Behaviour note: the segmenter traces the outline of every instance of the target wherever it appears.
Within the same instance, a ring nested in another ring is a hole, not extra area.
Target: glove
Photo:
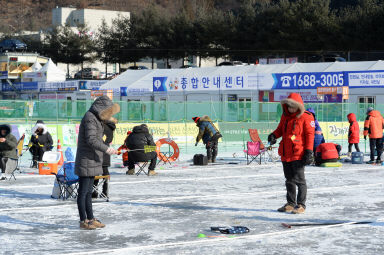
[[[110,155],[111,155],[119,153],[114,149],[115,148],[109,147],[106,152],[106,153]]]
[[[272,132],[268,137],[268,141],[270,145],[272,145],[276,143],[276,137]]]
[[[195,145],[196,147],[198,144],[198,142],[196,142]]]
[[[313,152],[312,150],[308,150],[308,149],[304,151],[304,155],[302,159],[302,160],[304,164],[305,165],[309,165],[313,162],[314,158],[313,156]]]
[[[367,136],[364,136],[364,140],[366,140]]]

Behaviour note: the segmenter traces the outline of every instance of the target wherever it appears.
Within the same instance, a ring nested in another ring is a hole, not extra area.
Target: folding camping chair
[[[247,161],[247,165],[251,164],[253,161],[258,162],[256,161],[259,157],[259,162],[257,163],[261,164],[261,156],[262,156],[260,148],[260,142],[247,142],[247,150],[243,150],[246,154]]]
[[[75,173],[75,162],[73,161],[68,161],[70,162],[65,162],[62,167],[58,172],[58,174],[56,174],[56,179],[59,186],[60,192],[59,197],[57,198],[61,198],[64,200],[70,198],[77,198],[78,190],[79,178]]]
[[[24,151],[26,151],[27,149],[24,150],[24,147],[28,148],[28,146],[24,146],[25,134],[23,134],[18,141],[16,149],[17,151],[18,161],[18,165],[16,169],[17,170],[20,172],[21,172],[19,166],[21,162],[19,161],[21,161],[21,157],[23,156]]]
[[[102,176],[95,176],[94,180],[98,180],[98,181],[97,185],[93,185],[93,194],[97,194],[97,197],[95,198],[102,198],[106,200],[106,202],[109,202],[109,185],[110,175],[104,175]],[[103,187],[104,183],[106,183],[108,188],[106,194],[103,193]]]
[[[270,162],[271,160],[274,164],[278,159],[278,156],[275,156],[274,149],[277,147],[272,147],[271,145],[267,147],[266,148],[259,136],[257,129],[248,129],[250,137],[253,142],[260,142],[260,149],[261,153],[264,158],[264,161],[267,161],[266,156],[268,156]]]
[[[13,177],[16,181],[15,174],[14,176],[16,169],[17,171],[18,163],[18,159],[14,158],[3,157],[2,159],[1,157],[2,164],[5,169],[3,169],[5,174],[11,176],[8,178],[6,179],[11,180],[12,178]]]
[[[267,149],[263,143],[259,136],[258,131],[257,129],[248,129],[249,135],[252,142],[257,142],[259,143],[260,157],[260,163],[261,161],[261,157],[264,157],[264,161],[265,159],[265,153],[267,150]]]
[[[135,163],[139,168],[138,172],[136,174],[137,176],[140,175],[141,171],[142,172],[148,176],[149,176],[149,171],[147,170],[146,172],[145,168],[148,164],[151,161],[146,161],[142,162],[135,162]]]

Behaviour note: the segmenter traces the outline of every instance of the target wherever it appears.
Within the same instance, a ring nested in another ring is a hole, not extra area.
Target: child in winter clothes
[[[287,196],[286,194],[287,203],[282,207],[278,209],[279,212],[304,213],[306,208],[305,203],[306,201],[307,187],[304,173],[305,167],[313,162],[313,150],[315,127],[315,123],[313,115],[309,112],[305,110],[303,101],[300,94],[292,93],[286,98],[281,101],[283,112],[280,122],[276,130],[268,136],[268,141],[271,145],[276,143],[276,139],[282,137],[278,151],[282,161],[284,173],[286,180],[285,185],[286,183]],[[296,197],[296,185],[298,189],[297,199]]]
[[[128,131],[123,145],[122,145],[117,149],[118,153],[119,156],[122,152],[122,150],[125,150],[125,152],[123,152],[122,157],[123,162],[123,166],[128,166],[128,149],[126,145],[126,142],[128,137],[132,132],[133,131]]]
[[[347,115],[348,120],[350,124],[349,128],[348,137],[348,144],[349,142],[348,149],[348,154],[349,158],[351,156],[352,146],[354,145],[357,152],[360,152],[359,145],[359,136],[360,138],[359,130],[359,126],[354,113],[351,113]]]

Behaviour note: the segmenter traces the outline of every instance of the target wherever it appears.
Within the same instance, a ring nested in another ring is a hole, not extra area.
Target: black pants
[[[370,160],[373,161],[374,161],[374,153],[376,147],[377,153],[377,160],[380,160],[383,148],[382,138],[369,138],[370,152]]]
[[[348,148],[348,152],[351,152],[352,150],[352,146],[354,145],[357,152],[360,152],[359,145],[358,143],[353,143],[355,144],[349,143]]]
[[[128,159],[128,169],[135,169],[135,163],[138,162],[143,162],[147,160],[140,161],[136,161],[132,156],[129,156]],[[149,164],[148,170],[154,170],[156,166],[157,160],[157,155],[155,154],[151,160],[150,158],[151,162],[150,160],[150,166]]]
[[[80,218],[80,222],[81,221],[87,220],[85,219],[91,220],[94,218],[93,214],[92,203],[92,194],[94,179],[93,175],[92,177],[79,177],[79,185],[77,201],[78,209]]]
[[[103,185],[102,192],[102,193],[106,195],[108,191],[108,181],[110,180],[106,180]],[[102,167],[103,169],[103,176],[109,175],[109,173],[108,166],[104,166]],[[99,182],[99,180],[94,180],[94,184],[96,187]]]
[[[42,161],[43,155],[45,151],[44,147],[36,146],[38,145],[34,145],[29,149],[32,155],[33,162],[34,161]]]
[[[302,161],[298,160],[299,161],[286,162],[282,162],[283,164],[284,174],[286,179],[285,184],[286,184],[287,196],[286,194],[287,203],[293,206],[297,204],[302,205],[305,209],[305,205],[307,193],[307,188],[304,171],[305,167]],[[296,185],[298,188],[297,201],[296,198]]]
[[[0,168],[2,173],[5,173],[6,165],[6,164],[8,160],[8,158],[5,158],[1,157],[0,160]]]
[[[218,153],[218,141],[216,140],[214,141],[209,141],[206,143],[207,155],[207,159],[210,160],[215,160]]]

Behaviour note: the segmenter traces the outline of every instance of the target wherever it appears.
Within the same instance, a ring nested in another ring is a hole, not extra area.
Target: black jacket
[[[31,131],[32,133],[32,135],[30,139],[30,143],[32,146],[41,147],[44,152],[46,151],[50,151],[52,150],[53,142],[52,138],[48,130],[46,125],[41,123],[37,123],[33,128]],[[42,133],[38,133],[37,131],[39,128],[43,129]]]
[[[103,121],[104,133],[105,136],[103,137],[104,143],[105,144],[109,147],[110,144],[113,140],[113,133],[116,128],[116,126],[114,122],[109,121],[105,121],[104,123]],[[104,152],[103,158],[103,162],[102,166],[107,166],[108,168],[111,164],[110,165],[111,160],[111,156],[109,154],[105,153]]]
[[[6,139],[6,141],[1,143],[0,144],[0,157],[16,158],[18,157],[17,154],[16,149],[17,145],[17,141],[14,135],[11,134],[11,127],[12,126],[4,124],[6,125],[0,125],[0,130],[5,129],[6,131],[6,135],[4,136],[3,137],[0,133],[0,137],[2,137]]]
[[[144,146],[147,145],[155,146],[156,145],[152,137],[149,133],[148,129],[144,126],[140,125],[141,126],[135,126],[132,131],[132,132],[128,137],[125,142],[126,147],[131,150],[136,150],[134,151],[130,151],[128,155],[128,158],[133,158],[135,162],[147,161],[157,156],[156,152],[152,152],[146,153],[144,151]]]
[[[112,116],[118,112],[119,112],[120,108],[118,104],[114,104],[107,96],[101,96],[95,100],[90,108],[85,114],[81,122],[79,129],[75,167],[75,172],[77,176],[86,177],[97,176],[102,175],[103,171],[102,172],[103,156],[109,146],[105,145],[103,138],[104,134],[104,130],[102,122],[107,120],[116,121]]]

